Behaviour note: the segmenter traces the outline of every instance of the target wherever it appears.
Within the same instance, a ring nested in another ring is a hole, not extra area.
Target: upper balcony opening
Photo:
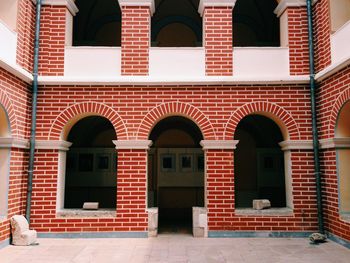
[[[76,0],[75,3],[78,7],[79,11],[74,18],[73,27],[73,46],[121,46],[121,10],[117,0]]]
[[[233,46],[242,47],[256,47],[269,46],[276,47],[280,46],[280,37],[279,20],[274,13],[274,11],[278,4],[276,0],[266,0],[262,1],[250,0],[237,0],[233,10]]]
[[[331,32],[333,33],[337,31],[339,29],[346,23],[350,20],[350,0],[330,0],[329,5],[330,3],[330,10],[331,28]]]
[[[155,0],[156,10],[152,18],[152,25],[151,34],[152,46],[159,47],[193,47],[202,46],[202,19],[198,12],[199,0],[179,0],[175,1],[171,0]]]

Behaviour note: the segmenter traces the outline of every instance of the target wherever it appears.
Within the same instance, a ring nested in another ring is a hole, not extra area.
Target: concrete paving
[[[112,238],[86,239],[38,239],[39,245],[24,247],[8,246],[0,250],[0,263],[14,262],[18,263],[25,262],[45,263],[66,262],[82,263],[93,262],[103,263],[107,262],[133,262],[137,263],[148,262],[170,263],[191,262],[205,263],[224,262],[249,262],[270,263],[274,262],[293,263],[305,262],[310,263],[333,262],[339,262],[350,263],[350,250],[332,241],[319,245],[310,245],[308,239],[302,238],[194,238],[190,235],[178,234],[162,234],[155,238],[124,238],[116,239]]]

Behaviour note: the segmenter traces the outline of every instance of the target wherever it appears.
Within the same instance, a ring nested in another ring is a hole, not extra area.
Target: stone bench
[[[27,246],[29,245],[36,244],[37,237],[37,233],[35,230],[31,230],[29,229],[29,225],[25,217],[21,215],[16,215],[11,218],[10,223],[11,221],[12,242],[13,245],[22,246]]]

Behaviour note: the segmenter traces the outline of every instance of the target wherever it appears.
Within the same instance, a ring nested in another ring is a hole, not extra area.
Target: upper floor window
[[[155,0],[156,10],[152,18],[152,27],[151,34],[152,46],[165,47],[194,47],[202,45],[202,19],[198,12],[199,0]]]
[[[274,11],[277,6],[277,0],[271,0],[257,1],[255,0],[237,0],[233,10],[233,46],[280,46],[279,27],[279,21],[277,17],[274,13]]]
[[[73,46],[121,46],[121,11],[117,0],[76,0],[75,2],[79,10],[79,11],[74,18],[73,35]]]
[[[348,21],[350,20],[350,0],[330,0],[330,9],[331,29],[332,33],[336,31],[341,27]]]

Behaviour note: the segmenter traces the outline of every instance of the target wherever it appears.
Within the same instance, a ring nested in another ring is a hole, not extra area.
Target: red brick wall
[[[290,75],[303,75],[309,73],[309,64],[308,41],[308,33],[307,14],[306,7],[288,7],[287,11],[288,13],[288,32],[290,60]]]
[[[17,49],[17,63],[25,69],[30,72],[32,72],[33,66],[33,48],[34,44],[35,10],[35,6],[31,0],[18,0],[17,27],[18,40]]]
[[[149,57],[150,35],[150,7],[144,7],[124,6],[121,7],[122,15],[122,68],[121,66],[122,75],[148,75],[149,69]]]
[[[330,38],[331,28],[330,21],[329,0],[318,0],[313,9],[314,15],[314,31],[315,53],[315,66],[316,72],[320,71],[331,64],[331,55]]]
[[[40,45],[39,54],[39,75],[58,76],[63,75],[64,71],[64,57],[65,45],[66,11],[67,8],[64,6],[59,6],[43,5],[41,13]]]
[[[206,75],[227,76],[231,76],[233,72],[233,51],[232,44],[233,46],[232,33],[232,7],[205,7],[203,15],[204,39],[205,52],[206,62]]]

